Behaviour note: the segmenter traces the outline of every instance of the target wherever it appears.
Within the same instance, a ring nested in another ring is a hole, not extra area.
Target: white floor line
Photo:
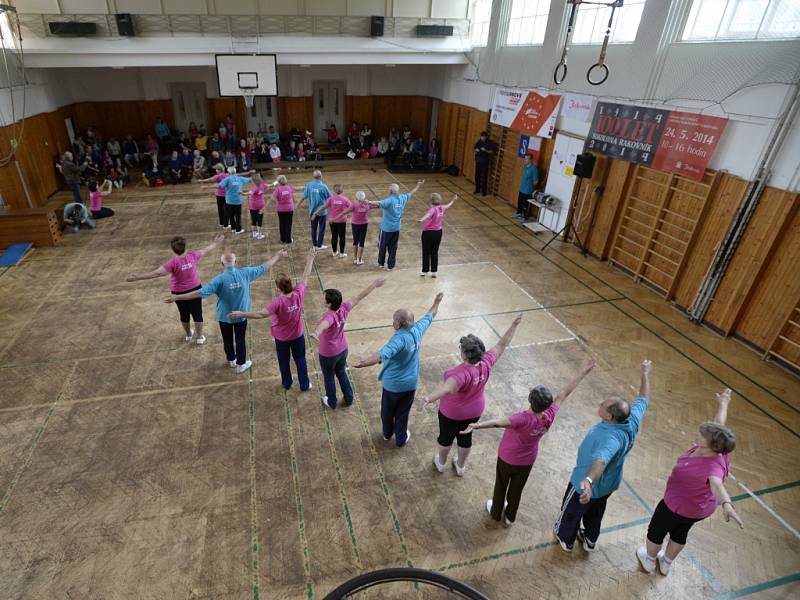
[[[800,539],[800,533],[793,527],[773,509],[769,506],[759,497],[752,492],[746,485],[742,483],[731,473],[729,473],[730,476],[737,484],[741,488],[774,518],[790,532],[795,538]]]

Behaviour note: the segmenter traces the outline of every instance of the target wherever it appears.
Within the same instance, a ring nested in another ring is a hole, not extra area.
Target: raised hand
[[[225,239],[223,234],[218,234],[214,239],[214,244],[217,245],[221,244],[224,240]]]
[[[647,359],[646,359],[642,362],[641,367],[642,373],[645,375],[649,374],[649,373],[651,369],[651,361]]]
[[[523,313],[521,312],[519,313],[518,313],[513,322],[513,325],[518,325],[520,324],[523,317]]]
[[[730,402],[732,393],[731,389],[727,388],[722,392],[716,394],[717,401],[721,404],[726,404]]]
[[[439,292],[436,296],[434,302],[435,303],[437,304],[440,303],[443,298],[444,295],[443,292]]]
[[[277,256],[281,257],[282,258],[288,257],[288,251],[284,249],[282,249],[277,252]]]
[[[383,286],[386,281],[386,277],[378,277],[373,283],[374,287],[377,288]]]

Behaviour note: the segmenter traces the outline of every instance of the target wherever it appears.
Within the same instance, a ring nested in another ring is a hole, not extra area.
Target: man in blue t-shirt
[[[389,272],[394,269],[396,262],[396,255],[402,218],[406,205],[417,191],[424,184],[424,180],[420,180],[410,192],[401,195],[398,183],[391,184],[389,188],[389,196],[379,201],[369,201],[369,204],[380,207],[383,211],[379,244],[379,251],[378,264],[380,268],[385,268],[386,253],[388,248],[388,261],[387,265]]]
[[[638,397],[632,405],[619,396],[610,396],[599,405],[598,414],[602,420],[589,431],[579,446],[576,463],[565,493],[560,516],[554,527],[554,536],[564,551],[571,553],[576,536],[587,552],[593,551],[600,533],[601,525],[608,498],[619,486],[622,480],[624,461],[634,444],[643,417],[648,407],[650,393],[649,382],[650,360],[643,360],[641,367],[642,374]],[[582,520],[584,528],[579,528]]]
[[[304,201],[308,201],[308,209],[310,217],[311,226],[312,244],[317,250],[322,250],[327,247],[323,244],[327,217],[327,209],[321,211],[315,217],[314,214],[320,207],[324,206],[326,200],[331,197],[330,191],[326,184],[322,181],[322,174],[320,170],[315,170],[312,176],[313,178],[306,186],[301,199],[298,203],[297,208]]]
[[[419,320],[415,322],[413,313],[406,309],[398,309],[393,316],[393,327],[395,332],[390,340],[376,353],[353,364],[356,369],[382,363],[382,368],[378,377],[382,382],[381,414],[383,438],[388,441],[394,434],[396,446],[401,447],[409,441],[408,419],[419,377],[419,363],[422,338],[436,316],[443,294],[439,292],[428,312]]]
[[[281,250],[274,256],[263,264],[253,267],[235,268],[236,256],[227,249],[220,258],[225,270],[197,290],[182,294],[175,294],[162,299],[167,303],[200,298],[204,299],[213,294],[217,296],[216,307],[216,315],[222,335],[224,348],[230,367],[235,368],[237,373],[243,373],[251,367],[252,361],[246,359],[246,343],[245,336],[248,322],[244,319],[231,319],[227,316],[234,311],[246,312],[250,310],[250,284],[261,276],[281,258],[289,255],[285,250]]]
[[[534,163],[530,154],[526,154],[524,158],[523,172],[521,177],[519,189],[517,211],[511,218],[519,218],[521,222],[527,222],[530,212],[530,205],[529,201],[532,197],[539,178],[537,166]]]
[[[225,191],[225,208],[231,228],[235,234],[239,234],[243,233],[241,222],[242,196],[242,186],[252,183],[252,178],[236,175],[236,167],[228,167],[227,171],[229,175],[218,184],[218,187]]]

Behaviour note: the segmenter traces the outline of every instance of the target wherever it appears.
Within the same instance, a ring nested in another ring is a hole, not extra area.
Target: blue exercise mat
[[[18,264],[28,250],[32,247],[32,243],[15,243],[8,246],[0,257],[0,266],[14,266]]]

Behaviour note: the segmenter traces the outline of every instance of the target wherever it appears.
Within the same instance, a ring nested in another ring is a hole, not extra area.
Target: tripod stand
[[[564,226],[557,232],[551,238],[542,248],[542,252],[560,235],[564,234],[564,241],[568,240],[570,232],[574,235],[576,243],[580,249],[583,256],[586,256],[588,252],[583,244],[573,223],[573,215],[577,207],[577,201],[582,183],[583,177],[577,177],[578,183],[571,198],[566,221]]]

